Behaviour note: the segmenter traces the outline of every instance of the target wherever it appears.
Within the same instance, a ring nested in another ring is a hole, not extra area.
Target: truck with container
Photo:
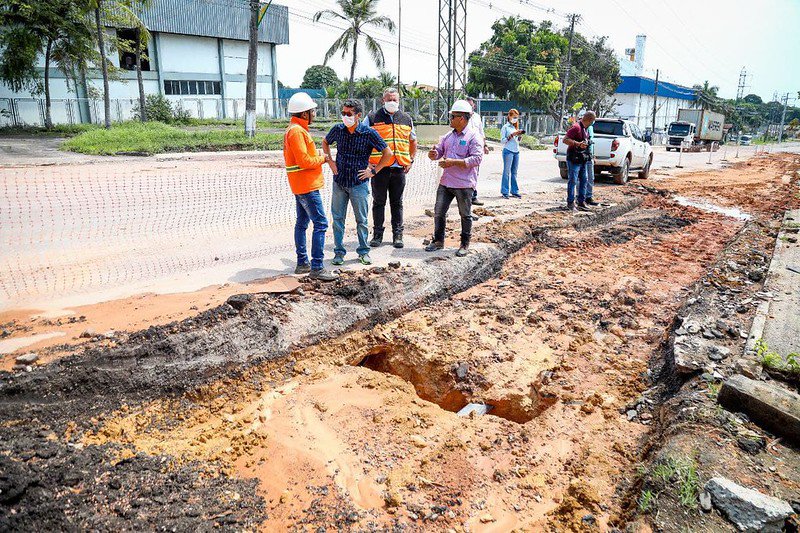
[[[674,150],[695,151],[705,149],[709,151],[718,147],[723,138],[724,132],[724,114],[702,109],[679,109],[677,120],[670,123],[667,130],[666,151]]]

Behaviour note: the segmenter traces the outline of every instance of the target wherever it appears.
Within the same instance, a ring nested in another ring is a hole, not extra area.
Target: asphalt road
[[[294,206],[283,175],[281,152],[251,152],[204,154],[173,154],[150,158],[110,158],[64,159],[68,164],[42,166],[58,158],[49,139],[43,139],[41,158],[31,156],[37,151],[27,146],[27,155],[5,161],[13,167],[0,168],[0,243],[4,251],[0,263],[0,310],[24,307],[51,309],[98,302],[144,292],[187,291],[230,281],[244,281],[290,271],[295,264],[292,236]],[[551,194],[536,197],[537,208],[560,205],[565,191],[565,181],[561,179],[551,150],[521,152],[519,186],[523,195]],[[711,153],[691,153],[680,155],[683,169],[677,169],[679,154],[656,148],[652,179],[723,166],[722,158],[737,161],[733,147]],[[412,216],[432,207],[438,177],[432,163],[421,160],[408,182],[406,197],[407,212]],[[500,194],[502,162],[499,146],[495,146],[482,165],[478,190],[489,206],[504,204]],[[397,257],[385,249],[373,253],[377,265]],[[349,216],[347,240],[354,249],[354,220]],[[754,154],[756,147],[740,147],[739,161]],[[602,188],[615,186],[609,180],[599,182],[596,196],[602,198]],[[411,240],[410,247],[422,245]]]

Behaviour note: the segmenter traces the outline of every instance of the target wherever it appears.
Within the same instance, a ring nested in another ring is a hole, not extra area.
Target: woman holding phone
[[[519,147],[518,138],[525,132],[518,129],[519,115],[519,111],[513,108],[508,111],[507,117],[508,121],[503,126],[501,130],[501,142],[503,146],[503,171],[501,185],[501,193],[504,198],[508,199],[510,195],[516,198],[521,198],[518,188],[517,179],[517,172],[519,160]]]

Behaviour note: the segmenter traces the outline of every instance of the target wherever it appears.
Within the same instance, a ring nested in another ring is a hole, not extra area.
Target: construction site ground
[[[735,530],[719,511],[703,509],[698,499],[707,480],[719,475],[791,503],[800,500],[800,458],[797,447],[718,405],[715,394],[743,355],[784,211],[800,207],[800,155],[771,152],[717,168],[676,174],[665,169],[622,187],[600,187],[605,206],[586,216],[553,209],[563,190],[551,189],[525,198],[523,207],[493,201],[480,210],[473,252],[463,261],[446,252],[414,263],[345,271],[339,281],[326,285],[300,277],[300,290],[281,294],[217,287],[167,300],[170,313],[141,315],[134,328],[101,322],[97,330],[116,329],[113,335],[79,335],[88,326],[76,317],[64,339],[39,345],[40,361],[11,368],[22,349],[6,357],[0,383],[0,529],[11,529],[345,531]],[[709,341],[716,347],[691,370],[676,368],[672,345],[691,316],[721,331]],[[9,339],[52,326],[19,317],[6,321]],[[409,223],[408,234],[419,241],[430,234],[431,219],[423,214]],[[457,415],[469,403],[491,406],[488,414]],[[451,220],[448,242],[458,238]]]

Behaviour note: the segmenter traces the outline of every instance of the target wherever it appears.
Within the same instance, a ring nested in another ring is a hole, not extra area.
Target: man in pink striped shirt
[[[449,116],[449,124],[454,129],[441,138],[438,144],[429,151],[428,155],[431,160],[439,160],[439,165],[443,170],[438,189],[434,215],[434,233],[432,242],[426,247],[426,251],[443,250],[446,224],[446,215],[454,197],[457,202],[461,219],[461,241],[456,256],[463,257],[467,255],[470,242],[472,222],[471,212],[472,196],[477,184],[479,166],[483,156],[483,139],[468,126],[472,111],[471,105],[466,100],[459,100],[454,103]]]

